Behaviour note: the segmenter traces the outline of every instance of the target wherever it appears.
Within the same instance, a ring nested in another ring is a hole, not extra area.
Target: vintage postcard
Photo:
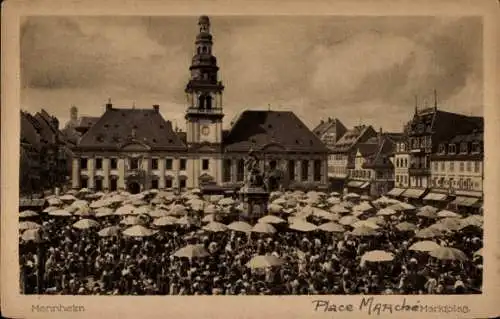
[[[419,1],[289,2],[180,2],[12,1],[4,2],[2,25],[2,152],[1,163],[2,259],[1,288],[2,316],[16,318],[130,317],[193,318],[333,318],[388,317],[482,318],[500,316],[498,271],[499,136],[497,25],[499,5],[497,1]]]

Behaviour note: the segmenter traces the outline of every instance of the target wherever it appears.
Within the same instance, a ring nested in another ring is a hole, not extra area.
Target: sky
[[[311,128],[327,117],[337,118],[347,126],[366,124],[389,131],[401,131],[404,123],[410,120],[415,108],[415,95],[420,108],[434,106],[434,91],[436,89],[438,109],[479,116],[483,113],[482,22],[479,17],[413,17],[305,16],[211,16],[211,30],[214,37],[213,52],[220,66],[219,76],[225,86],[223,101],[226,128],[237,114],[245,109],[292,110]],[[62,124],[68,121],[71,104],[78,107],[79,115],[100,116],[109,97],[116,107],[151,108],[153,104],[159,104],[162,115],[180,128],[185,129],[184,112],[187,104],[184,89],[189,77],[189,67],[194,51],[194,42],[198,29],[196,16],[169,16],[163,17],[117,16],[86,17],[74,16],[40,16],[26,18],[21,26],[21,108],[34,113],[43,108],[60,119]]]

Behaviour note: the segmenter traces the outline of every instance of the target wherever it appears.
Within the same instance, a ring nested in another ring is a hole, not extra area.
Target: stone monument
[[[259,167],[259,160],[256,154],[253,150],[250,150],[247,158],[245,161],[245,167],[247,172],[244,185],[239,192],[240,198],[244,208],[243,215],[248,218],[258,218],[266,214],[270,194],[268,189],[266,188],[266,184],[264,180],[264,176]]]

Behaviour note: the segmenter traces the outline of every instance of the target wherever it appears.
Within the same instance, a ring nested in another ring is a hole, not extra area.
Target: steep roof
[[[293,112],[287,111],[276,111],[246,110],[236,119],[234,123],[223,142],[225,151],[234,152],[247,152],[251,149],[256,150],[263,150],[267,147],[272,145],[285,151],[294,152],[310,152],[327,153],[328,149],[319,138],[310,131],[307,127]]]
[[[83,149],[88,148],[111,149],[109,150],[118,149],[129,141],[133,140],[145,144],[153,150],[185,150],[186,146],[174,131],[170,122],[164,120],[158,110],[154,109],[138,109],[116,108],[112,107],[107,109],[95,124],[91,126],[87,132],[82,136],[77,147]]]
[[[356,145],[365,141],[371,137],[376,136],[376,133],[372,127],[372,126],[361,125],[349,130],[337,141],[333,150],[335,152],[345,152],[350,150]]]
[[[394,152],[395,148],[395,141],[391,139],[389,135],[385,134],[381,134],[380,138],[372,138],[368,141],[372,142],[376,141],[376,145],[375,143],[361,143],[358,147],[362,145],[375,145],[375,150],[372,154],[368,156],[368,160],[364,163],[363,168],[392,168],[393,165],[389,158]]]
[[[336,118],[328,118],[328,120],[327,121],[321,120],[320,124],[319,124],[311,131],[316,135],[321,138],[324,134],[332,130],[333,129],[335,130],[335,134],[340,138],[340,136],[344,134],[347,130],[347,129],[343,124],[341,121]]]

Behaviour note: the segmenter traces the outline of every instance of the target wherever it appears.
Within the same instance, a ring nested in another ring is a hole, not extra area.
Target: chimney
[[[382,133],[383,135],[382,127],[379,128],[378,137],[378,143],[381,144],[382,140]]]
[[[74,105],[72,105],[70,109],[70,120],[74,122],[75,121],[78,119],[78,108]]]
[[[159,114],[159,107],[161,107],[157,104],[155,104],[154,103],[153,108],[157,114],[158,112]]]
[[[324,120],[320,120],[320,124],[324,124]]]
[[[108,98],[108,101],[106,105],[106,111],[111,110],[112,108],[111,98]]]
[[[329,124],[330,123],[334,120],[330,117],[328,119]]]

